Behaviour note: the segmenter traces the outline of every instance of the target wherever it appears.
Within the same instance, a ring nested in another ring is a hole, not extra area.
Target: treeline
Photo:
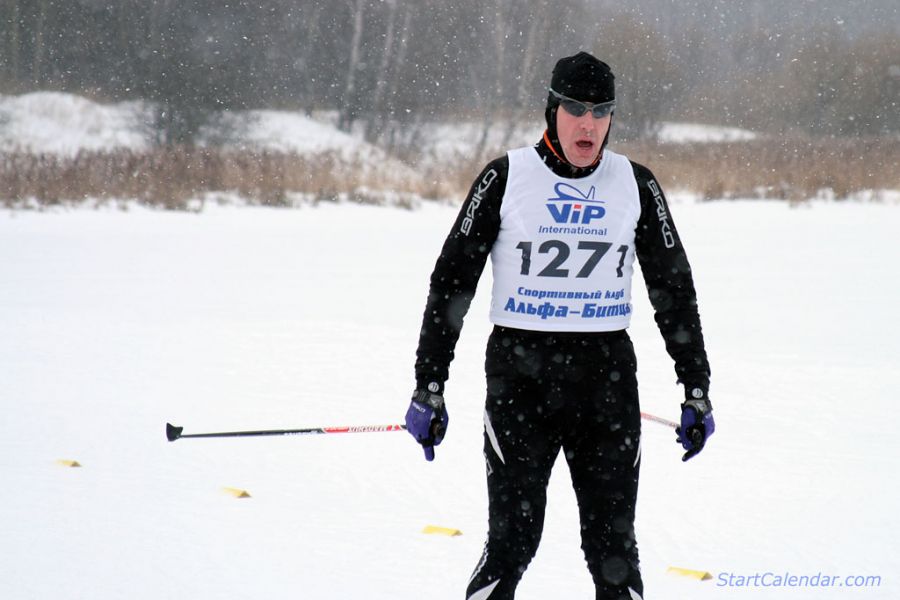
[[[100,100],[149,99],[156,106],[155,129],[160,145],[191,143],[203,125],[216,125],[224,110],[255,108],[335,111],[341,129],[358,131],[391,150],[410,146],[421,123],[463,118],[516,121],[539,119],[552,66],[558,58],[586,47],[608,61],[617,74],[620,93],[616,133],[621,138],[637,139],[653,132],[661,120],[693,120],[747,127],[760,131],[817,135],[872,136],[900,133],[900,37],[894,27],[855,36],[836,25],[823,28],[752,20],[735,22],[728,35],[710,35],[702,20],[673,32],[662,12],[642,18],[632,11],[616,13],[610,2],[507,0],[249,0],[0,0],[0,94],[47,89],[75,92]]]

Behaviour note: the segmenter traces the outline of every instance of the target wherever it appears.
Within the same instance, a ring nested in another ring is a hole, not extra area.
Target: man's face
[[[557,134],[566,159],[573,165],[577,167],[588,167],[596,160],[610,126],[611,114],[601,118],[595,118],[590,111],[585,112],[581,117],[574,117],[561,106],[557,108],[556,117]]]

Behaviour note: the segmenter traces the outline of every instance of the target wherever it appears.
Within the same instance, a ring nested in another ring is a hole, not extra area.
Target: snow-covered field
[[[488,332],[486,279],[468,317],[446,392],[452,425],[432,464],[405,433],[165,441],[167,420],[189,432],[401,422],[411,393],[413,356],[430,270],[455,211],[429,205],[415,211],[338,205],[292,210],[211,207],[199,215],[142,210],[0,213],[0,559],[0,598],[18,600],[206,598],[460,599],[481,551],[487,521],[482,455],[483,347]],[[647,599],[891,599],[900,597],[897,566],[900,445],[897,399],[900,335],[896,204],[815,203],[797,209],[777,202],[676,203],[672,207],[694,267],[711,364],[718,431],[702,455],[683,465],[671,430],[645,422],[637,525]],[[579,547],[577,513],[564,460],[553,473],[544,541],[520,587],[520,600],[594,598]],[[638,293],[632,331],[639,358],[643,410],[674,419],[682,396],[644,296]],[[729,577],[767,574],[880,576],[879,587],[730,587],[719,585]],[[670,565],[710,571],[715,579],[701,583],[665,574]],[[459,528],[460,537],[423,535],[428,524]],[[222,487],[245,489],[252,497],[237,500]],[[82,468],[61,467],[59,459],[78,460]]]

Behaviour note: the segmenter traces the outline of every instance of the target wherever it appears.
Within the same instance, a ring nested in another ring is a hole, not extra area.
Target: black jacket
[[[508,175],[508,159],[505,155],[488,164],[476,179],[446,240],[431,276],[430,288],[421,330],[415,366],[417,388],[424,389],[434,382],[442,393],[465,315],[475,294],[477,284],[500,229],[500,209]],[[690,266],[663,193],[650,170],[640,164],[632,163],[640,193],[641,213],[635,234],[635,247],[658,325],[668,352],[673,359],[679,382],[684,383],[686,392],[698,387],[706,392],[709,386],[710,368],[707,360]],[[594,171],[596,165],[580,169],[560,160],[544,138],[536,146],[536,150],[547,165],[558,175],[569,178],[583,177]]]

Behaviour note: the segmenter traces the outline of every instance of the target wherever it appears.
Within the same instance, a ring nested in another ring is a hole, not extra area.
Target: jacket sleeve
[[[475,180],[452,228],[445,241],[430,278],[430,287],[416,354],[415,372],[418,389],[429,389],[436,393],[442,393],[466,313],[475,294],[477,284],[500,228],[500,206],[505,190],[508,171],[508,158],[504,156],[489,163]]]
[[[687,398],[708,397],[710,370],[706,354],[691,269],[663,192],[650,170],[636,163],[632,163],[640,194],[641,214],[636,231],[636,251],[654,311],[654,318],[664,339],[667,351],[674,361],[678,382],[684,384]],[[700,388],[702,395],[693,390]]]

